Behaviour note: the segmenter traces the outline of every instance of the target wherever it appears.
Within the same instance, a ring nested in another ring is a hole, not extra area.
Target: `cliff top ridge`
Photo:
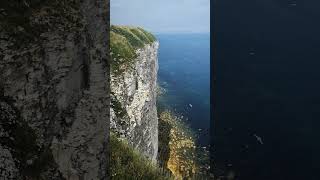
[[[144,47],[145,45],[150,44],[156,41],[156,39],[154,35],[139,27],[125,26],[111,25],[110,30],[110,41],[111,67],[113,74],[120,74],[132,64],[133,60],[137,57],[136,50]]]

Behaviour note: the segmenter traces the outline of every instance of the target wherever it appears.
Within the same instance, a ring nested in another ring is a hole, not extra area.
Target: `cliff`
[[[112,60],[111,69],[111,119],[110,126],[112,131],[116,133],[119,137],[124,138],[137,150],[151,159],[155,162],[157,157],[158,147],[158,123],[156,103],[156,88],[158,65],[157,51],[159,45],[154,36],[151,34],[140,28],[119,26],[111,26],[111,62]]]
[[[106,146],[108,134],[109,105],[110,101],[109,91],[108,44],[108,0],[102,0],[93,1],[89,0],[52,1],[38,0],[12,1],[5,0],[0,3],[0,153],[0,179],[70,179],[74,180],[85,179],[106,179],[107,173],[107,167]]]

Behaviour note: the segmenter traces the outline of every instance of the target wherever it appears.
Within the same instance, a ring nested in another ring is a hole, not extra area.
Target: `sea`
[[[196,136],[196,145],[205,147],[209,145],[210,141],[209,133],[210,127],[210,33],[205,34],[157,34],[156,36],[160,44],[158,54],[159,67],[158,74],[158,83],[166,92],[157,100],[158,105],[162,110],[166,109],[171,111],[180,118],[192,129]]]

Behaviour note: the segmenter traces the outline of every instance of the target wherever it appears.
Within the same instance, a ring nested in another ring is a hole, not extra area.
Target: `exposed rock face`
[[[27,0],[20,2],[5,2],[4,7],[0,7],[1,16],[0,31],[0,179],[65,179],[69,180],[92,179],[107,179],[107,162],[106,145],[109,132],[108,122],[110,117],[109,108],[110,110],[109,84],[108,45],[109,27],[108,18],[109,0],[56,1]]]
[[[134,61],[133,68],[127,70],[120,75],[111,74],[111,79],[112,101],[113,106],[111,110],[111,118],[110,125],[112,130],[120,134],[120,135],[128,140],[130,144],[148,157],[154,161],[156,161],[158,146],[158,122],[156,104],[156,88],[158,65],[158,61],[157,54],[159,45],[157,41],[150,44],[146,44],[143,48],[138,49],[136,52],[138,56]]]

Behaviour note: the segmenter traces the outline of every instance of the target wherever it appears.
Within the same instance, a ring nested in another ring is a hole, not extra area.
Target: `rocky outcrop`
[[[2,2],[0,9],[1,19],[0,30],[0,179],[70,179],[74,180],[87,179],[106,179],[107,173],[107,163],[106,146],[108,135],[109,105],[110,101],[109,92],[109,67],[107,61],[109,28],[107,16],[108,0],[81,0],[63,1],[25,0],[27,1]]]
[[[155,162],[156,160],[158,148],[158,123],[156,103],[156,88],[158,65],[158,60],[157,56],[159,43],[155,41],[144,43],[143,47],[136,48],[135,52],[137,56],[129,62],[127,61],[131,65],[125,64],[119,65],[126,68],[120,74],[112,71],[111,76],[111,100],[112,102],[110,126],[113,132],[115,132],[121,137],[126,139],[130,144]],[[113,61],[121,61],[121,58],[117,59],[113,59]],[[127,29],[129,33],[134,31]],[[124,59],[127,57],[121,57]]]

